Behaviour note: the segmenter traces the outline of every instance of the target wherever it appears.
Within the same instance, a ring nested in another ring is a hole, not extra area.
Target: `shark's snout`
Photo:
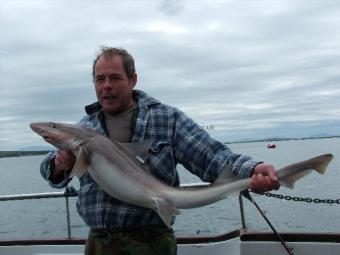
[[[74,144],[78,143],[77,142],[76,137],[76,133],[71,126],[68,126],[63,124],[52,122],[37,122],[33,123],[30,123],[30,128],[36,133],[40,136],[48,143],[56,147],[61,150],[74,150]]]
[[[31,123],[30,126],[31,129],[36,133],[41,136],[44,140],[48,141],[50,137],[44,128],[44,123]]]
[[[37,123],[31,123],[30,126],[31,129],[35,132],[39,134],[41,133],[41,129],[39,128],[39,124]]]

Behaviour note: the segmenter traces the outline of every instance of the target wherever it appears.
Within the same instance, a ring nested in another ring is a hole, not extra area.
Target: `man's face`
[[[137,80],[137,75],[135,74],[129,79],[127,75],[123,66],[123,61],[121,56],[117,55],[113,56],[101,56],[98,60],[95,66],[95,75],[94,79],[97,98],[102,107],[103,111],[109,114],[117,114],[132,107],[134,103],[132,99],[132,90],[136,84]]]

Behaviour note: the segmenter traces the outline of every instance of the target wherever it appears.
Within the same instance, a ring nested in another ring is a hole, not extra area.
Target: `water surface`
[[[313,173],[304,179],[298,182],[294,191],[283,188],[274,192],[286,195],[326,199],[340,199],[340,138],[320,139],[285,141],[277,142],[277,149],[267,149],[266,143],[253,143],[233,144],[229,145],[235,152],[249,155],[259,160],[271,163],[278,169],[288,164],[307,159],[325,153],[334,153],[334,158],[324,176]],[[48,199],[0,202],[0,239],[23,238],[43,238],[63,237],[67,235],[65,207],[65,199],[60,198],[56,199]],[[280,231],[288,231],[339,232],[340,228],[340,204],[319,204],[288,201],[257,195],[252,195],[276,228]],[[221,234],[241,227],[238,202],[238,197],[234,196],[214,204],[196,209],[182,210],[182,214],[178,216],[174,227],[176,234],[180,236],[210,235]],[[59,190],[51,188],[48,184],[40,175],[39,166],[44,156],[28,156],[30,157],[0,158],[0,195],[47,192]],[[78,216],[75,205],[76,198],[70,198],[71,211],[72,235],[76,237],[87,237],[88,228]],[[250,228],[270,230],[252,204],[245,202],[245,206],[247,223]],[[178,169],[180,173],[182,183],[195,182],[199,181],[198,177],[191,175],[179,165]],[[78,180],[74,179],[70,184],[75,187],[79,187]]]

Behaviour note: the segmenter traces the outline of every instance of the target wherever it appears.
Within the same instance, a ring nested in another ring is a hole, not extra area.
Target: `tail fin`
[[[325,154],[310,159],[305,161],[300,162],[289,165],[277,171],[277,175],[279,179],[279,183],[283,186],[290,188],[293,188],[296,181],[304,177],[310,173],[314,170],[318,172],[320,174],[324,174],[326,170],[326,169],[333,157],[333,155],[331,154]]]

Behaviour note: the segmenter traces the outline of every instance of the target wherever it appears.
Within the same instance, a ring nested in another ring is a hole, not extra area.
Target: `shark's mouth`
[[[48,140],[49,138],[49,136],[47,135],[42,135],[42,136],[44,140]]]

